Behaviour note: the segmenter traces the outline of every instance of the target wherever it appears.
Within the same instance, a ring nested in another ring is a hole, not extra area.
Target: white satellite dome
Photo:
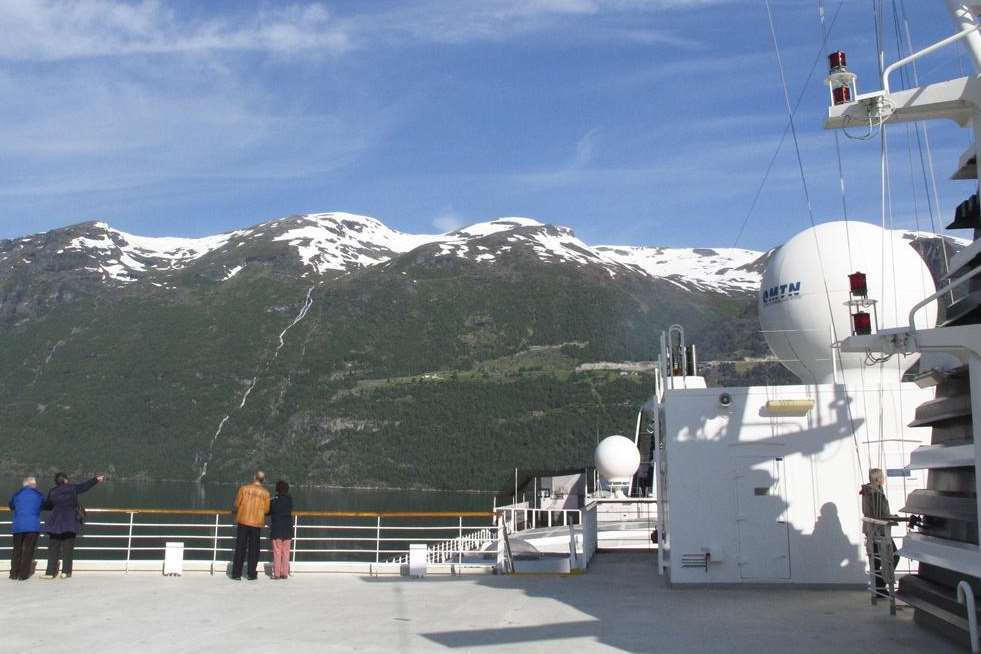
[[[866,274],[869,299],[876,301],[875,308],[864,309],[873,315],[873,330],[906,326],[911,307],[936,290],[931,274],[922,258],[902,232],[885,230],[873,224],[855,221],[823,223],[799,233],[784,244],[771,258],[764,272],[758,302],[760,321],[767,343],[775,355],[805,383],[829,383],[834,381],[831,343],[851,336],[852,328],[849,300],[849,274],[859,271]],[[840,370],[839,378],[849,382],[867,365],[865,354],[842,353],[835,362]],[[938,305],[934,302],[916,313],[916,326],[922,328],[935,326]],[[876,371],[876,381],[882,373],[897,383],[901,374],[894,362]],[[904,358],[901,369],[906,369],[916,361],[916,355]]]
[[[612,484],[629,484],[640,465],[641,458],[638,450],[633,441],[621,435],[615,435],[604,438],[597,446],[594,453],[594,462],[600,476]]]

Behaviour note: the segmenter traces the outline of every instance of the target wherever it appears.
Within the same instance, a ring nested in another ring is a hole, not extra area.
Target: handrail
[[[885,68],[882,74],[882,87],[885,94],[887,95],[891,92],[889,82],[889,76],[897,69],[908,64],[949,44],[966,37],[975,32],[981,27],[978,23],[963,30],[945,38],[923,49],[897,61]]]
[[[339,564],[344,569],[366,569],[373,574],[379,570],[374,565],[400,565],[406,561],[408,543],[425,543],[428,563],[470,567],[495,567],[497,562],[487,562],[485,554],[501,547],[494,533],[499,513],[491,511],[296,511],[293,515],[293,546],[291,550],[291,563],[295,564],[300,556],[303,571],[323,570]],[[234,549],[234,520],[229,509],[202,509],[98,507],[88,509],[89,519],[86,526],[96,529],[84,537],[87,543],[76,547],[76,552],[91,552],[96,557],[89,563],[115,565],[124,572],[129,572],[135,562],[144,569],[154,554],[166,551],[165,543],[172,540],[185,542],[184,552],[194,553],[188,561],[199,569],[203,560],[213,574],[227,563],[226,558]],[[11,550],[7,545],[11,537],[6,529],[0,529],[0,551]],[[0,525],[10,524],[11,510],[0,506]],[[454,566],[453,575],[461,569]],[[259,547],[262,554],[270,551]]]
[[[879,519],[868,517],[862,517],[861,520],[864,523],[880,526],[896,526],[898,523],[907,521],[905,519],[899,516],[891,516],[890,519]]]
[[[969,633],[971,649],[973,654],[977,654],[981,648],[979,645],[976,607],[973,590],[969,583],[962,579],[958,584],[957,589],[957,595],[958,603],[965,605],[969,624]]]
[[[921,309],[933,301],[956,288],[981,273],[981,267],[977,267],[968,273],[945,285],[934,293],[919,302],[910,309],[908,316],[909,327],[911,332],[916,333],[915,318],[915,314]]]
[[[403,518],[458,517],[487,518],[496,516],[493,511],[433,512],[362,512],[340,511],[293,511],[294,516],[309,517],[351,517],[376,518],[380,517]],[[163,509],[141,508],[86,508],[86,513],[127,514],[164,514],[203,515],[211,516],[220,515],[231,515],[232,511],[225,509]],[[10,512],[9,508],[0,506],[0,513]]]

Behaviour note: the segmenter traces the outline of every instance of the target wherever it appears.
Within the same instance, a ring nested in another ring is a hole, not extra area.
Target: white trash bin
[[[427,564],[428,548],[426,544],[410,544],[409,549],[409,576],[420,578],[425,576]]]
[[[184,542],[166,542],[165,549],[165,557],[163,574],[166,576],[181,576],[183,571]]]

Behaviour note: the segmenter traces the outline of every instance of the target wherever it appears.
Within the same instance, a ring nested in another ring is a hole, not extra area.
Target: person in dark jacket
[[[44,530],[48,535],[48,557],[46,573],[41,579],[55,579],[59,574],[59,559],[62,559],[61,574],[62,579],[72,577],[73,557],[76,536],[81,530],[79,495],[105,480],[105,475],[98,475],[92,479],[78,484],[71,484],[67,474],[59,472],[55,477],[55,486],[49,491],[44,508],[51,510],[44,524]]]
[[[289,573],[290,551],[294,525],[292,513],[293,507],[292,498],[289,494],[289,484],[281,479],[275,486],[276,495],[271,499],[269,512],[270,518],[270,534],[273,556],[273,579],[288,579]]]
[[[41,524],[40,515],[45,498],[37,488],[36,477],[30,476],[25,478],[21,489],[13,495],[7,505],[13,513],[12,527],[13,541],[9,579],[26,580],[33,574],[35,552]]]

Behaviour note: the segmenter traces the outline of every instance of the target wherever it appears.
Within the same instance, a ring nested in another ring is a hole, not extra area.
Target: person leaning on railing
[[[265,478],[264,472],[257,470],[252,483],[241,486],[238,490],[233,510],[237,525],[235,550],[231,578],[237,580],[241,579],[243,564],[248,559],[247,579],[252,580],[257,579],[260,529],[265,525],[265,519],[270,507],[270,492],[262,486]]]
[[[36,489],[37,483],[35,477],[29,476],[23,480],[22,488],[12,496],[8,504],[13,513],[12,528],[13,539],[10,572],[8,577],[12,580],[28,580],[33,573],[35,552],[41,526],[40,515],[45,499],[42,493]]]
[[[292,498],[289,494],[289,484],[285,481],[281,480],[276,483],[275,489],[276,494],[271,500],[269,509],[270,521],[270,539],[272,547],[273,559],[272,579],[287,579],[289,575],[290,550],[293,533],[293,519],[292,515],[293,505]]]
[[[57,577],[59,570],[59,559],[62,559],[61,578],[66,579],[72,577],[74,548],[76,536],[81,532],[84,518],[78,496],[105,480],[105,475],[101,474],[87,481],[76,484],[71,484],[67,474],[60,472],[55,477],[55,486],[49,492],[43,508],[51,511],[44,523],[44,530],[48,535],[48,557],[46,573],[41,578],[49,580]]]

